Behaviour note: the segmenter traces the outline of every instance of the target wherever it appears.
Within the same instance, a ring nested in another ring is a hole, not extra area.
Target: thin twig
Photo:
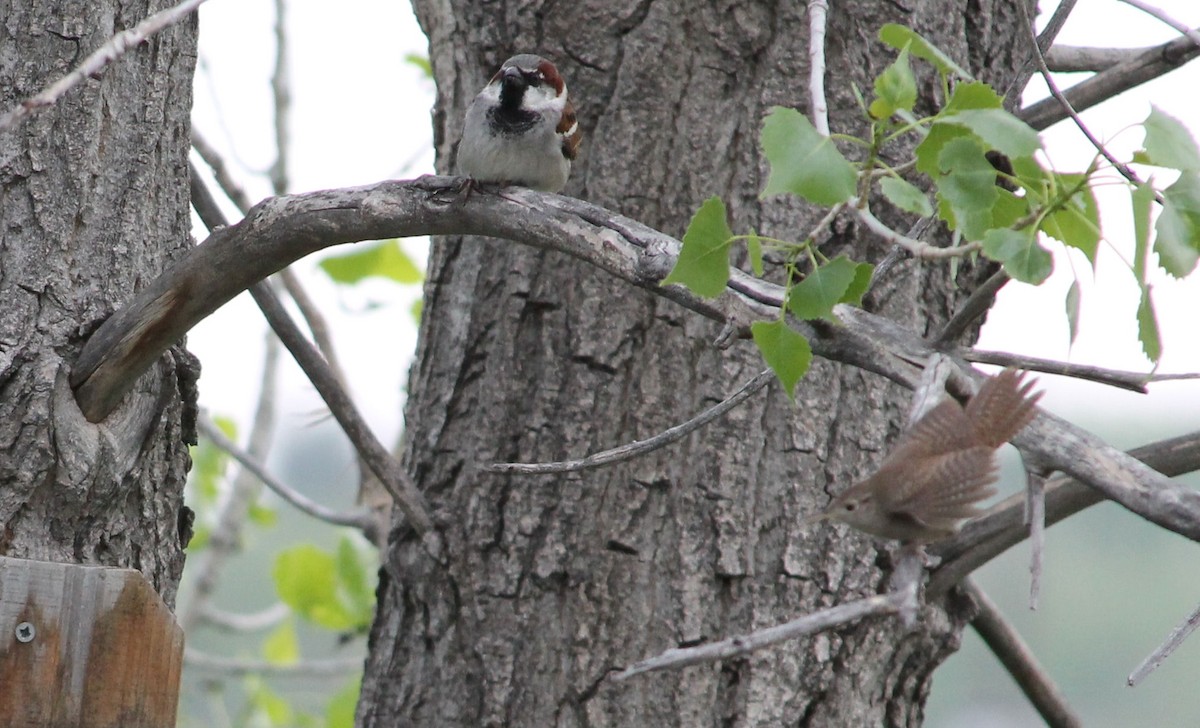
[[[1200,46],[1200,32],[1191,28],[1175,19],[1157,7],[1152,6],[1139,0],[1121,0],[1121,1],[1150,15],[1176,30],[1183,35],[1189,38],[1195,45]]]
[[[230,172],[224,159],[199,130],[194,125],[191,129],[191,143],[193,147],[211,171],[218,186],[222,191],[244,215],[251,208],[252,204],[244,188],[237,183]]]
[[[230,612],[216,608],[211,605],[206,606],[200,615],[207,625],[222,630],[239,633],[261,631],[273,627],[286,618],[292,613],[291,608],[282,602],[275,602],[273,605],[257,612],[247,614]]]
[[[277,677],[327,677],[350,676],[362,671],[363,657],[340,658],[320,660],[307,660],[290,664],[282,664],[268,661],[224,657],[213,655],[189,647],[184,650],[184,663],[189,668],[221,672],[231,676],[240,676],[250,674],[259,674]]]
[[[975,320],[982,316],[992,307],[997,293],[1010,279],[1007,273],[1002,269],[997,271],[972,293],[933,341],[934,347],[943,347],[958,341]]]
[[[431,533],[433,526],[424,498],[390,453],[375,436],[325,361],[292,320],[268,283],[261,280],[248,289],[270,325],[297,362],[324,401],[358,453],[392,496],[414,529],[423,536]],[[192,199],[194,208],[210,230],[226,226],[227,222],[201,179],[192,174]],[[431,542],[430,549],[437,550],[441,547]]]
[[[1200,605],[1190,615],[1169,634],[1165,641],[1140,664],[1127,678],[1127,682],[1130,687],[1135,687],[1160,666],[1187,638],[1200,624]]]
[[[865,224],[867,228],[891,244],[899,245],[915,257],[930,260],[958,257],[963,257],[970,253],[980,249],[980,244],[976,241],[957,246],[949,247],[938,247],[910,237],[890,228],[872,214],[869,210],[859,206],[856,200],[851,200],[846,203]]]
[[[289,79],[288,35],[286,31],[286,3],[282,0],[274,0],[275,26],[274,31],[276,46],[275,63],[271,79],[272,96],[274,104],[274,131],[276,147],[276,158],[267,172],[275,195],[285,194],[289,188],[290,126],[291,93]]]
[[[809,81],[810,108],[813,126],[821,136],[829,136],[828,107],[825,93],[824,78],[826,65],[825,60],[825,40],[828,5],[827,0],[809,0],[808,5],[810,38],[808,55],[810,68]]]
[[[621,681],[643,673],[668,669],[676,669],[698,664],[734,658],[798,637],[830,629],[871,616],[895,614],[912,595],[905,593],[893,592],[865,598],[803,616],[789,622],[720,641],[691,647],[670,649],[657,656],[640,661],[613,676],[614,680]]]
[[[189,574],[192,578],[193,588],[188,599],[179,609],[178,622],[186,634],[207,611],[219,581],[220,574],[232,555],[240,548],[242,531],[252,504],[256,501],[261,490],[261,482],[243,467],[232,480],[228,496],[218,508],[208,547],[195,556],[193,563],[189,563]],[[262,373],[259,386],[259,397],[251,422],[246,448],[247,453],[260,460],[267,456],[275,430],[276,414],[275,399],[280,348],[278,340],[268,333],[264,349]],[[200,424],[207,424],[207,418],[201,418]]]
[[[374,521],[365,514],[355,513],[341,513],[317,503],[292,488],[269,473],[261,461],[240,448],[207,418],[203,417],[198,420],[198,430],[217,447],[227,453],[252,474],[284,500],[305,514],[334,525],[351,527],[364,531],[373,527]]]
[[[1091,131],[1083,121],[1070,102],[1057,85],[1047,65],[1026,5],[1018,2],[1018,7],[1028,32],[1032,38],[1034,58],[1042,77],[1053,97],[1057,100],[1085,137],[1093,146],[1122,176],[1135,185],[1144,184],[1135,172],[1109,152],[1105,146]]]
[[[501,473],[538,474],[574,472],[625,461],[663,447],[682,438],[735,408],[768,383],[775,376],[769,368],[758,374],[726,399],[685,422],[670,428],[648,439],[637,441],[615,448],[593,454],[578,460],[544,463],[493,463],[480,466],[483,471]]]
[[[1026,507],[1025,515],[1030,537],[1030,581],[1029,610],[1037,610],[1039,602],[1043,569],[1045,522],[1045,478],[1032,470],[1027,470]]]
[[[1050,728],[1079,728],[1084,724],[1069,705],[1061,692],[1017,632],[1005,618],[996,605],[971,579],[965,579],[962,587],[978,606],[979,612],[972,622],[972,626],[1007,670]]]
[[[1130,60],[1145,53],[1151,47],[1127,48],[1091,47],[1054,45],[1043,54],[1050,71],[1057,73],[1078,72],[1093,72],[1103,71]]]
[[[968,361],[979,363],[1013,367],[1091,381],[1143,394],[1148,392],[1148,384],[1169,381],[1200,379],[1200,373],[1182,373],[1172,374],[1126,371],[1040,358],[1006,352],[972,349],[958,350],[957,355]]]
[[[1074,8],[1077,0],[1061,0],[1040,34],[1036,37],[1036,49],[1044,56],[1050,50]],[[1017,92],[1027,84],[1032,74],[1028,69],[1034,60],[1032,55],[1023,63],[1020,72],[1016,74],[1004,93],[1005,101],[1005,108],[1010,111],[1020,103],[1021,94]]]
[[[53,105],[68,91],[86,79],[97,77],[106,66],[119,58],[131,48],[145,41],[153,35],[174,24],[195,10],[204,0],[186,0],[177,5],[150,16],[131,29],[119,32],[113,36],[69,73],[39,93],[23,101],[0,117],[0,132],[8,130],[23,118],[37,110]]]
[[[1181,37],[1151,48],[1125,62],[1116,65],[1072,86],[1064,94],[1074,111],[1081,112],[1117,95],[1178,68],[1200,55],[1200,49],[1187,37]],[[1035,129],[1042,130],[1069,117],[1059,100],[1051,97],[1021,109],[1015,114]]]

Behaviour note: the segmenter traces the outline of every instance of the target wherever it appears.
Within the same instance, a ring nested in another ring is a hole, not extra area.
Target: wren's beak
[[[830,519],[832,515],[831,511],[825,510],[805,517],[801,522],[801,527],[806,528],[823,521]]]

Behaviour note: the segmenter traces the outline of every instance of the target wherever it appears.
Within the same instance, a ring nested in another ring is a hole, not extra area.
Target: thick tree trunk
[[[97,426],[83,419],[67,383],[68,370],[83,340],[95,326],[189,246],[187,151],[192,78],[196,52],[196,24],[193,17],[134,48],[96,79],[89,79],[0,138],[0,554],[13,557],[132,567],[141,570],[170,604],[183,566],[183,547],[190,525],[181,498],[189,461],[186,442],[194,440],[196,363],[181,347],[164,357],[113,415]],[[0,0],[0,109],[6,110],[58,79],[109,38],[172,3],[165,0],[64,3],[47,0]]]
[[[498,241],[450,239],[437,242],[430,260],[424,318],[407,413],[406,465],[432,503],[446,541],[446,564],[433,563],[403,526],[394,533],[391,556],[401,583],[383,582],[359,713],[363,725],[918,725],[933,670],[957,645],[967,608],[959,601],[925,609],[917,629],[906,633],[891,619],[874,620],[738,660],[612,683],[608,672],[665,649],[751,630],[882,589],[889,560],[879,544],[841,529],[800,529],[799,520],[871,468],[894,437],[908,395],[860,371],[817,361],[792,405],[776,387],[685,441],[630,463],[565,477],[498,476],[479,472],[479,462],[564,460],[657,433],[724,397],[764,366],[751,346],[714,347],[720,327],[565,257]],[[757,144],[762,116],[777,103],[806,110],[808,21],[804,3],[580,2],[413,1],[428,34],[439,93],[435,124],[441,170],[450,170],[465,105],[503,59],[516,52],[541,52],[555,61],[567,80],[586,138],[567,190],[679,236],[702,199],[719,193],[729,206],[733,229],[799,240],[821,213],[789,199],[759,200],[767,172]],[[914,27],[1001,90],[1024,55],[1015,0],[917,2],[907,5],[862,0],[832,3],[827,48],[829,101],[834,128],[862,132],[851,84],[865,90],[894,56],[875,40],[880,25],[894,21]],[[963,267],[954,281],[947,266],[909,263],[883,283],[874,307],[918,331],[942,322],[984,271]],[[852,225],[841,224],[822,250],[877,262],[884,244]],[[924,74],[925,103],[938,86]]]

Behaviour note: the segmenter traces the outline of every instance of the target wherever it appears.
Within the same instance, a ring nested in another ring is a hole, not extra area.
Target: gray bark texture
[[[83,341],[97,325],[190,246],[187,155],[192,78],[196,57],[196,24],[194,16],[129,51],[95,79],[89,79],[0,136],[0,554],[20,558],[129,567],[141,570],[169,604],[173,602],[191,526],[181,495],[190,461],[186,443],[194,441],[195,385],[199,365],[179,346],[163,357],[112,415],[96,426],[84,420],[66,380]],[[7,110],[57,80],[115,34],[172,4],[169,0],[80,2],[0,0],[0,109]]]
[[[797,390],[795,405],[775,386],[686,440],[626,464],[564,476],[514,476],[479,472],[480,462],[565,460],[655,434],[722,399],[764,367],[758,353],[744,341],[724,351],[713,346],[721,327],[564,256],[500,241],[438,240],[431,253],[419,352],[410,378],[404,464],[429,500],[445,541],[444,564],[433,561],[402,523],[393,532],[389,556],[400,583],[384,577],[358,716],[364,726],[703,726],[710,725],[919,726],[933,671],[957,646],[970,606],[956,595],[924,609],[917,628],[906,633],[894,619],[875,619],[738,660],[612,682],[609,672],[663,650],[753,630],[884,589],[891,560],[887,547],[841,528],[800,529],[800,520],[873,468],[897,434],[909,396],[863,371],[818,361]],[[807,110],[809,20],[803,2],[483,2],[479,0],[414,0],[439,87],[434,119],[440,170],[451,171],[465,106],[507,56],[536,51],[555,61],[569,86],[586,138],[565,193],[596,202],[679,237],[702,200],[717,193],[728,203],[733,230],[800,240],[822,213],[791,198],[759,199],[768,172],[757,142],[763,116],[774,104]],[[921,0],[906,4],[862,0],[831,3],[827,45],[829,102],[833,129],[863,134],[851,84],[865,90],[895,56],[875,39],[883,23],[901,22],[923,33],[981,78],[1004,90],[1026,56],[1016,0]],[[989,270],[907,262],[872,295],[871,307],[918,331],[933,331]],[[852,224],[839,222],[822,251],[878,262],[886,246]],[[937,79],[921,69],[922,103],[931,105]],[[901,231],[912,221],[885,215]]]

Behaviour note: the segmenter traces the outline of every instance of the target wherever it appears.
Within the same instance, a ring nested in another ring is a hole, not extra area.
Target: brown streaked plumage
[[[996,493],[992,486],[998,477],[994,451],[1020,432],[1033,418],[1040,392],[1031,394],[1035,381],[1024,382],[1025,373],[1009,368],[988,379],[964,408],[952,399],[943,401],[917,421],[902,437],[896,448],[885,458],[877,472],[840,495],[821,513],[808,520],[836,519],[870,534],[905,542],[926,543],[954,534],[963,520],[979,515],[978,503]]]

